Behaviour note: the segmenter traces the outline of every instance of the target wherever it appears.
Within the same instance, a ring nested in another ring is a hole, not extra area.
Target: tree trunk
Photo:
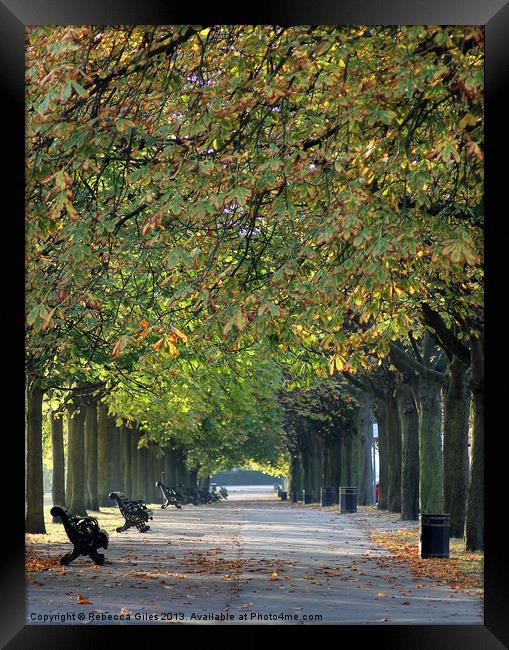
[[[63,416],[55,417],[55,413],[50,413],[50,422],[52,445],[52,460],[53,464],[52,473],[52,504],[58,506],[65,507],[65,472],[63,434]]]
[[[100,402],[97,407],[98,444],[98,494],[99,506],[110,507],[114,504],[107,496],[113,489],[110,485],[110,450],[109,427],[109,419],[106,405]]]
[[[152,447],[147,448],[147,467],[145,483],[145,492],[148,502],[153,503],[157,497],[155,493],[155,477],[157,472],[156,467],[156,459],[153,446]]]
[[[187,480],[187,474],[185,464],[185,458],[181,451],[175,451],[175,474],[176,484],[184,487],[188,487]]]
[[[145,491],[146,459],[146,448],[142,447],[137,450],[137,458],[136,467],[137,469],[136,486],[137,497],[135,498],[146,500]]]
[[[109,417],[109,439],[110,451],[109,455],[110,467],[110,478],[111,490],[116,491],[120,490],[122,481],[121,474],[120,442],[120,432],[114,417]]]
[[[444,511],[451,514],[451,537],[464,537],[465,516],[469,477],[468,440],[468,430],[470,403],[470,397],[466,380],[467,368],[457,357],[453,357],[449,367],[449,383],[445,398],[444,439]]]
[[[85,412],[85,458],[86,480],[86,507],[95,511],[99,511],[98,484],[98,440],[97,417],[97,402],[94,401],[86,405]]]
[[[334,437],[329,435],[322,438],[322,457],[321,461],[322,473],[321,487],[330,487],[334,488],[334,503],[338,503],[338,489],[340,485],[341,455],[341,440],[338,432]]]
[[[138,495],[138,487],[137,480],[138,472],[139,452],[137,448],[137,444],[139,435],[137,430],[133,430],[130,437],[130,484],[131,492],[127,495],[132,498],[140,498]]]
[[[196,489],[198,485],[198,480],[197,478],[198,470],[194,468],[190,470],[189,471],[189,476],[190,486],[194,489]]]
[[[77,406],[70,406],[68,410],[68,447],[67,470],[67,509],[74,514],[80,516],[87,516],[85,501],[85,454],[84,431],[84,407],[81,403]]]
[[[402,443],[401,496],[401,520],[417,520],[419,512],[419,447],[418,424],[418,415],[413,394],[408,385],[403,384],[398,387],[396,397],[397,401]]]
[[[155,486],[155,483],[162,480],[163,473],[165,470],[165,460],[164,455],[159,455],[161,456],[156,456],[155,461],[155,470],[153,482],[154,484],[154,493],[156,501],[160,500],[161,494],[160,489]]]
[[[122,489],[126,495],[130,495],[132,493],[131,482],[131,462],[130,458],[131,444],[131,430],[124,424],[120,427],[121,469],[121,483]]]
[[[178,483],[176,473],[176,461],[175,452],[168,447],[165,452],[164,459],[164,464],[165,480],[163,481],[167,486],[171,487],[175,487]]]
[[[343,433],[341,439],[341,463],[340,486],[344,487],[353,486],[352,473],[352,433],[349,431]]]
[[[200,489],[204,489],[208,490],[210,485],[210,479],[209,475],[204,477],[200,477],[198,481],[198,488]]]
[[[378,428],[378,446],[379,468],[379,492],[378,509],[383,510],[388,510],[388,446],[387,407],[386,400],[381,398],[377,397],[375,401],[375,415]]]
[[[26,449],[25,453],[26,473],[26,490],[25,529],[27,533],[46,533],[44,517],[44,499],[43,476],[42,447],[42,410],[43,390],[35,386],[27,388]]]
[[[466,515],[465,536],[465,546],[468,551],[484,550],[484,331],[478,338],[471,338],[471,387],[474,411],[472,457]]]
[[[421,376],[416,387],[416,403],[419,419],[419,504],[421,514],[440,514],[444,513],[443,494],[443,463],[441,433],[441,385],[436,381]]]
[[[387,398],[387,428],[388,450],[388,510],[391,512],[401,512],[401,466],[402,462],[401,455],[401,433],[400,429],[397,405],[395,398],[390,393]]]
[[[369,393],[361,393],[358,397],[359,406],[357,420],[357,430],[359,443],[358,450],[359,481],[358,488],[358,505],[370,505],[374,504],[372,455],[373,437],[372,432],[373,414],[372,410],[373,398]]]
[[[296,493],[298,501],[302,498],[302,488],[301,484],[300,467],[300,454],[294,449],[291,453],[291,457],[289,479],[289,494]]]
[[[313,427],[304,421],[301,428],[301,439],[303,474],[303,489],[313,492],[314,498],[318,500],[320,492],[322,471],[321,470],[321,450],[319,444],[318,438],[314,431]]]
[[[351,437],[351,455],[350,464],[351,482],[351,486],[358,488],[360,479],[359,470],[359,436],[358,427],[354,425],[353,429],[353,433]],[[356,411],[354,418],[354,422],[356,421],[357,415]]]

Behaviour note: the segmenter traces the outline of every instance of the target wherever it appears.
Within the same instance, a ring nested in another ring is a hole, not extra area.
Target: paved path
[[[463,592],[458,592],[407,572],[399,565],[396,571],[376,561],[389,553],[369,542],[368,529],[377,522],[365,513],[342,515],[323,510],[271,500],[226,501],[214,505],[155,511],[150,533],[141,534],[134,530],[110,536],[110,548],[106,551],[107,563],[98,568],[86,558],[80,558],[68,567],[52,569],[37,574],[27,586],[27,623],[97,624],[101,623],[154,624],[216,623],[333,624],[483,624],[480,599]],[[43,550],[62,554],[68,550],[68,545],[53,545]],[[90,604],[77,604],[79,595],[89,598]]]

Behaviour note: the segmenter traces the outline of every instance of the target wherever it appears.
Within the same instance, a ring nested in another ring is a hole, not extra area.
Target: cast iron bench
[[[118,492],[113,492],[109,494],[109,498],[116,501],[120,511],[125,520],[125,524],[115,529],[118,533],[123,532],[132,527],[136,527],[141,532],[145,532],[151,529],[147,524],[148,519],[153,519],[153,512],[148,508],[143,500],[136,500],[128,499],[124,493]]]
[[[104,563],[105,556],[97,551],[98,548],[107,548],[109,540],[108,534],[104,530],[100,529],[97,519],[92,517],[80,517],[71,513],[66,509],[58,506],[54,506],[49,513],[54,517],[59,517],[63,525],[70,542],[74,545],[73,550],[60,559],[60,564],[67,565],[81,555],[90,557],[96,564],[101,565]]]
[[[178,509],[182,508],[181,502],[182,500],[174,489],[164,484],[159,480],[155,485],[160,488],[166,501],[161,507],[163,509],[170,505],[174,505]]]

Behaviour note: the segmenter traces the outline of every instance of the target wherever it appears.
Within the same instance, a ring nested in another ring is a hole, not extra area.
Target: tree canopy
[[[434,317],[459,345],[481,331],[483,298],[483,30],[466,26],[213,26],[71,26],[30,28],[27,38],[27,314],[27,373],[46,386],[69,387],[87,383],[109,388],[111,408],[141,422],[156,438],[164,432],[186,443],[201,441],[195,452],[203,463],[211,448],[218,458],[253,455],[276,437],[279,408],[270,394],[282,380],[275,367],[283,367],[295,376],[356,372],[379,365],[396,340],[420,337]]]

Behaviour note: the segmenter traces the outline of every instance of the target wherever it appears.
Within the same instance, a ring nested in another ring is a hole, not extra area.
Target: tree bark
[[[171,448],[167,448],[165,452],[164,459],[164,466],[165,478],[164,482],[167,486],[171,487],[175,487],[178,483],[176,473],[176,460],[175,453]]]
[[[137,497],[135,498],[146,500],[145,492],[145,488],[146,462],[146,448],[142,447],[137,450],[137,458],[136,467],[137,471],[136,480],[136,487]]]
[[[474,411],[473,434],[472,455],[466,515],[465,536],[465,546],[468,551],[484,550],[484,332],[482,331],[479,337],[471,337],[471,387]]]
[[[43,463],[42,458],[42,403],[44,390],[36,386],[28,386],[27,392],[26,452],[25,450],[26,476],[25,529],[27,533],[46,533],[44,515]]]
[[[359,474],[359,435],[358,428],[354,425],[353,430],[351,438],[351,453],[350,466],[351,482],[351,486],[359,488],[360,475]],[[354,423],[357,416],[357,411],[354,417]]]
[[[372,432],[373,414],[372,410],[373,404],[373,397],[367,393],[360,393],[357,398],[359,405],[357,420],[357,429],[359,445],[358,450],[359,483],[358,486],[358,505],[370,505],[374,504],[372,455],[373,437]]]
[[[444,513],[443,492],[443,462],[441,432],[441,383],[421,376],[416,387],[416,404],[419,417],[419,456],[420,460],[419,475],[419,504],[421,514],[440,514]]]
[[[120,438],[120,434],[119,427],[117,427],[115,417],[109,417],[109,440],[110,450],[109,454],[110,470],[110,478],[111,490],[116,491],[120,490],[122,481],[121,476]]]
[[[121,467],[121,485],[122,489],[126,495],[130,495],[132,493],[131,482],[131,461],[130,457],[131,445],[130,435],[131,437],[131,431],[124,423],[120,428]]]
[[[85,457],[84,424],[85,419],[84,408],[80,400],[76,405],[71,405],[68,409],[68,447],[67,470],[67,509],[74,514],[80,516],[87,516],[87,512],[85,504]]]
[[[130,479],[131,492],[127,495],[132,498],[140,498],[138,495],[138,484],[137,482],[138,472],[139,452],[137,446],[139,435],[136,429],[132,431],[130,438],[130,467],[131,481]]]
[[[157,497],[155,485],[157,472],[156,465],[156,458],[154,448],[152,445],[151,447],[147,448],[147,467],[145,483],[145,491],[148,502],[154,503]]]
[[[322,472],[321,487],[330,487],[334,488],[334,502],[338,503],[338,489],[340,485],[341,455],[341,439],[338,431],[335,436],[330,435],[324,436],[321,440],[321,445],[322,453],[321,464]]]
[[[110,451],[109,428],[109,419],[106,405],[100,402],[97,407],[98,444],[98,494],[99,506],[108,507],[112,507],[112,501],[108,498],[108,494],[112,491],[110,484]]]
[[[85,458],[86,480],[86,507],[95,511],[99,511],[98,484],[98,440],[97,417],[97,402],[93,401],[85,406]]]
[[[52,473],[52,504],[58,506],[65,507],[65,470],[64,455],[63,432],[63,418],[60,413],[60,417],[55,417],[55,413],[50,413],[50,422],[52,445],[52,460],[53,464]]]
[[[189,478],[192,489],[196,489],[198,485],[198,480],[197,476],[198,474],[198,470],[194,468],[190,470],[189,471]]]
[[[203,476],[205,477],[200,477],[198,481],[198,488],[201,489],[209,489],[210,481],[210,477],[208,476]]]
[[[449,382],[445,397],[444,442],[443,446],[444,462],[444,511],[451,514],[451,537],[464,537],[466,502],[468,493],[469,473],[468,444],[468,431],[470,404],[470,396],[466,382],[467,367],[456,357],[452,357],[449,367]]]
[[[340,486],[344,487],[353,486],[352,467],[352,432],[348,431],[343,433],[341,440],[341,463]]]
[[[375,416],[378,428],[378,445],[379,467],[379,494],[378,509],[383,510],[388,510],[388,441],[387,418],[387,407],[386,400],[378,397],[375,400]]]
[[[419,454],[418,415],[413,394],[407,385],[403,384],[398,387],[396,396],[401,433],[402,445],[401,496],[401,520],[417,520],[419,512]]]
[[[396,399],[390,392],[387,397],[387,428],[388,450],[388,510],[391,512],[401,512],[401,434]]]

